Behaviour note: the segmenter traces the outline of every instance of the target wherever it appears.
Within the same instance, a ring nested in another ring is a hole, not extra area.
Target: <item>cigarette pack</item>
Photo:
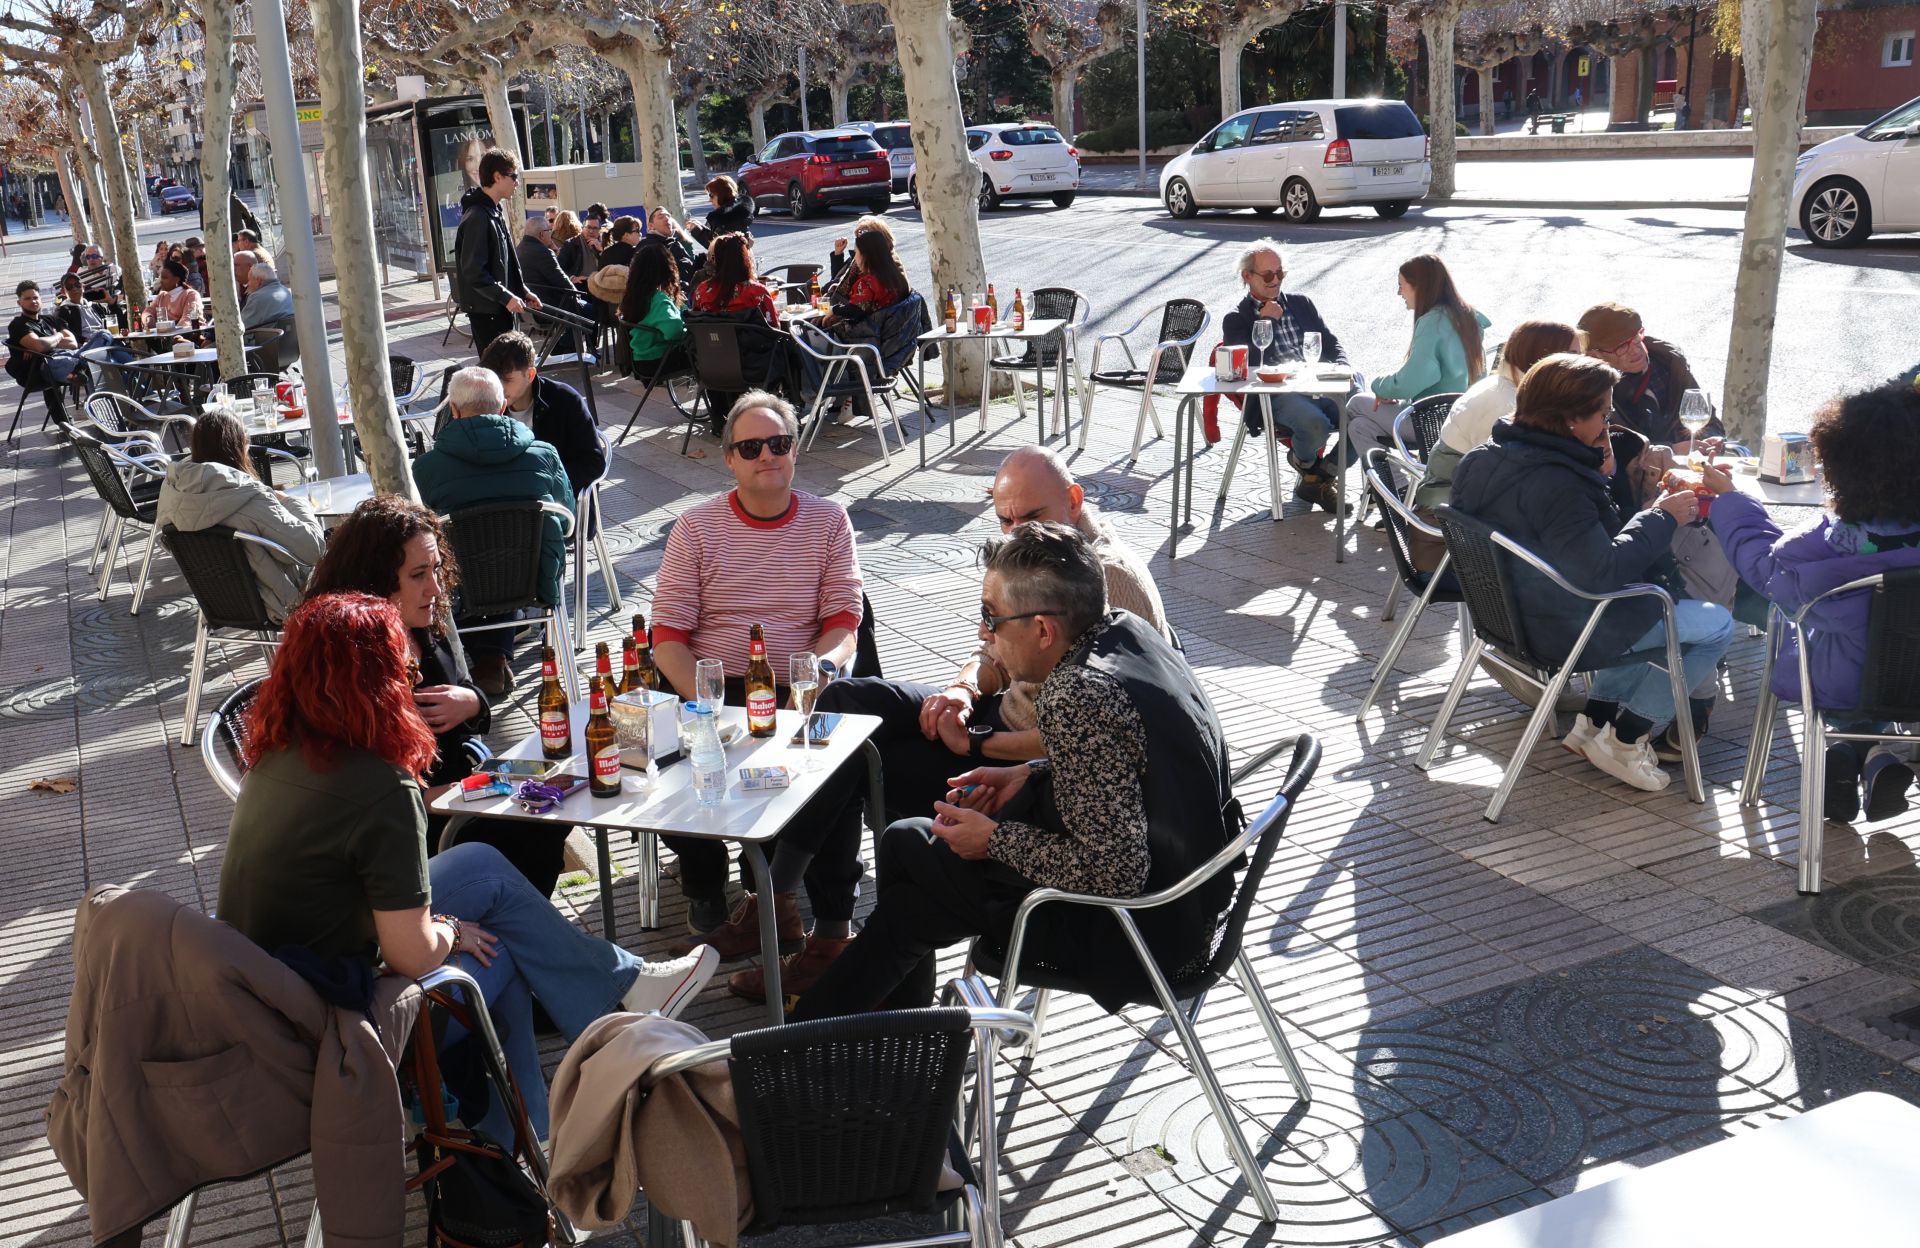
[[[473,774],[461,780],[461,800],[468,802],[490,801],[502,796],[511,796],[514,785],[485,772]]]
[[[768,766],[764,767],[741,767],[739,772],[742,789],[747,791],[784,788],[791,785],[793,776],[791,768],[782,766]]]

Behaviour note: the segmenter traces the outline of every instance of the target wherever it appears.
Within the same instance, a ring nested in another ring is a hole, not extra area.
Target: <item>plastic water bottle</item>
[[[714,710],[701,703],[694,703],[691,708],[694,717],[691,730],[690,762],[693,770],[693,786],[697,802],[703,806],[717,804],[724,798],[727,788],[727,761],[719,736]]]

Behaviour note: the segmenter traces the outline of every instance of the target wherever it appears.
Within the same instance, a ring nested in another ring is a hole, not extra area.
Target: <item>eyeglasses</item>
[[[1284,276],[1284,269],[1277,269],[1268,271],[1250,270],[1248,275],[1259,279],[1265,282],[1275,282]]]
[[[750,438],[737,440],[727,444],[726,452],[739,454],[742,458],[750,461],[758,459],[763,447],[771,451],[774,457],[784,457],[793,450],[795,439],[793,435],[782,434],[764,438]]]
[[[981,603],[980,620],[989,635],[996,634],[1000,627],[1009,622],[1052,615],[1057,613],[1043,611],[994,615],[986,603]]]
[[[1630,337],[1612,348],[1599,347],[1594,349],[1600,354],[1609,356],[1621,354],[1645,339],[1645,331],[1643,329],[1636,332]]]
[[[104,258],[102,253],[86,253],[82,258],[87,261],[100,261]]]

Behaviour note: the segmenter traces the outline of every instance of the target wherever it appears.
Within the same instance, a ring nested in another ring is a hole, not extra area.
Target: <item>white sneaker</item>
[[[1630,744],[1621,740],[1613,730],[1594,732],[1585,742],[1580,752],[1596,768],[1641,790],[1651,792],[1662,791],[1671,784],[1671,776],[1661,768],[1651,745],[1645,739]]]
[[[1563,748],[1576,755],[1585,756],[1587,746],[1601,729],[1583,713],[1576,715],[1571,730],[1560,740]]]
[[[719,950],[711,945],[703,945],[681,958],[643,963],[638,977],[622,998],[621,1007],[625,1012],[644,1013],[656,1011],[669,1018],[676,1017],[710,979],[719,965]]]

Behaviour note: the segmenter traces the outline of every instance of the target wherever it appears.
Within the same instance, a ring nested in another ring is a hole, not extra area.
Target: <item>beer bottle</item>
[[[986,294],[986,304],[991,314],[991,320],[997,324],[999,319],[997,298],[993,284],[989,282]]]
[[[1016,289],[1010,315],[1012,328],[1016,330],[1025,330],[1025,314],[1021,289]]]
[[[596,644],[596,662],[595,677],[606,685],[608,698],[617,690],[612,676],[609,644],[603,641]]]
[[[547,760],[562,760],[571,755],[571,729],[569,700],[558,679],[556,658],[552,646],[543,647],[541,692],[538,701],[538,719],[543,755]]]
[[[661,679],[652,658],[650,642],[644,615],[637,612],[633,618],[633,639],[638,655],[638,676],[634,687],[651,691],[661,689]]]
[[[953,288],[949,285],[944,293],[942,309],[944,330],[947,334],[951,335],[957,332],[958,308]]]
[[[620,751],[608,706],[611,676],[597,674],[592,682],[590,697],[590,718],[584,734],[589,767],[590,792],[596,797],[617,797],[622,792]],[[601,660],[606,660],[606,646],[602,642],[599,653]]]
[[[622,670],[622,678],[617,689],[617,693],[624,694],[641,691],[638,652],[634,637],[630,635],[623,639]]]
[[[776,699],[774,676],[768,659],[762,626],[754,623],[750,629],[749,662],[745,675],[746,700],[750,736],[757,738],[769,738],[775,735]]]
[[[822,290],[818,268],[810,276],[810,300],[813,306],[819,306]]]

